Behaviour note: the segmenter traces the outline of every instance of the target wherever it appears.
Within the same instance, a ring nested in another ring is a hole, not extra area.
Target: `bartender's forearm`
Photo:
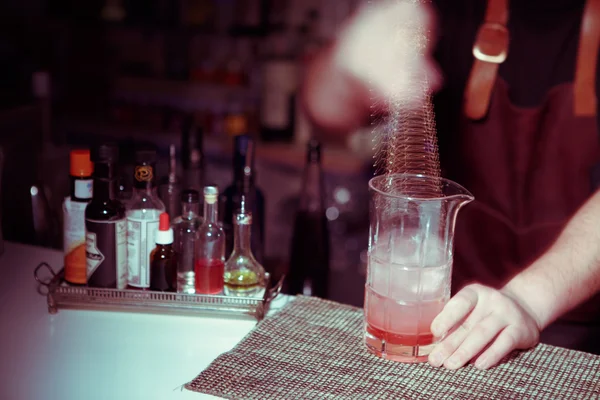
[[[524,271],[516,276],[503,288],[514,297],[518,299],[523,307],[527,309],[537,321],[540,329],[545,328],[563,314],[574,308],[588,299],[600,290],[600,191],[595,193],[575,215],[569,222],[557,240],[547,252]]]

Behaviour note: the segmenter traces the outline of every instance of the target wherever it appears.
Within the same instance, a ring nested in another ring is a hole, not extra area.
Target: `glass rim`
[[[465,199],[467,201],[471,201],[475,199],[473,194],[461,185],[451,180],[441,177],[436,177],[422,174],[402,173],[395,173],[397,174],[385,175],[379,175],[370,179],[368,184],[369,189],[383,196],[390,198],[397,198],[416,199],[424,201],[438,201],[450,199],[456,197]],[[402,177],[414,180],[423,180],[436,181],[443,185],[451,188],[456,191],[456,193],[445,195],[430,197],[406,194],[396,194],[387,192],[375,186],[376,183],[386,179],[397,179]]]

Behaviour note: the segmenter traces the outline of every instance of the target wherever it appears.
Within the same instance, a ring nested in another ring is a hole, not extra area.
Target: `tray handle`
[[[50,286],[54,280],[55,281],[58,277],[59,276],[57,274],[49,264],[45,262],[42,262],[35,268],[34,273],[34,277],[36,281],[42,285],[46,286]],[[50,282],[46,282],[40,278],[40,271],[42,268],[46,268],[52,275],[53,276]]]

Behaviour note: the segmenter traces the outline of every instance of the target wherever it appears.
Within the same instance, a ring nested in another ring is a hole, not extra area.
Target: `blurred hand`
[[[442,366],[451,369],[456,369],[473,360],[477,369],[486,369],[495,365],[505,356],[515,349],[527,349],[537,344],[539,340],[540,324],[519,303],[517,297],[507,291],[497,290],[477,284],[465,287],[450,300],[439,315],[432,321],[431,330],[435,337],[445,337],[434,349],[429,358],[430,364],[437,367]]]
[[[427,6],[406,0],[380,0],[367,5],[356,14],[340,32],[334,52],[334,62],[341,69],[368,86],[375,98],[404,102],[421,102],[425,94],[439,85],[439,79],[430,57],[432,45],[432,29],[434,25],[433,11]]]

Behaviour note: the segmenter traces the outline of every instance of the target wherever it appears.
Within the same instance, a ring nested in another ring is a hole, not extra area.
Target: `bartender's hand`
[[[540,324],[535,319],[521,304],[517,296],[505,290],[497,290],[478,284],[474,284],[465,287],[450,300],[439,315],[432,321],[431,330],[434,336],[441,337],[446,336],[434,349],[429,358],[430,364],[437,367],[442,366],[451,369],[456,369],[473,360],[477,369],[486,369],[495,365],[505,356],[515,349],[527,349],[537,344],[539,340]]]
[[[302,89],[304,104],[313,121],[326,130],[346,131],[359,127],[376,107],[382,111],[391,102],[411,106],[423,102],[426,94],[439,86],[439,76],[430,56],[433,38],[434,14],[428,6],[407,0],[378,0],[362,7],[345,25],[338,34],[335,43],[320,53],[308,69]]]

